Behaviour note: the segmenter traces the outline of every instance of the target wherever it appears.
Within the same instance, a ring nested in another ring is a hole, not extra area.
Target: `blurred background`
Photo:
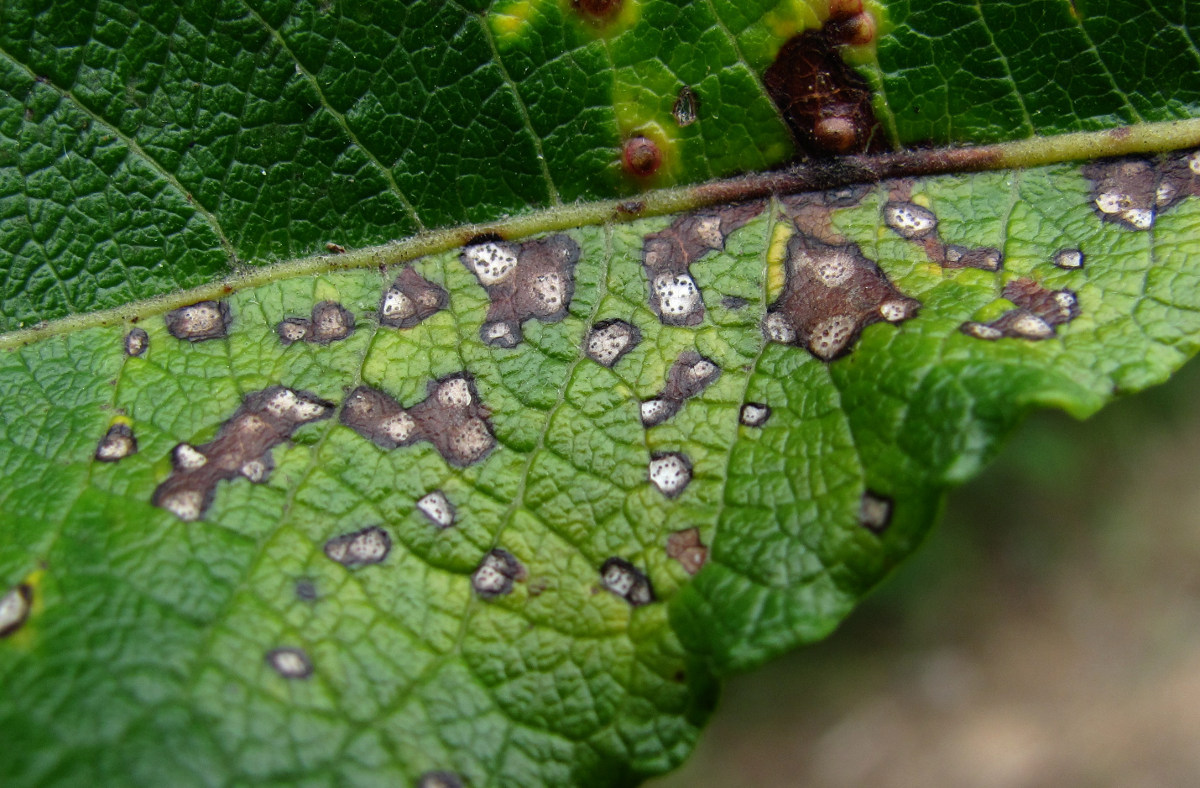
[[[952,494],[945,516],[919,551],[875,591],[832,637],[729,682],[717,712],[691,761],[677,773],[649,784],[654,788],[893,787],[1013,788],[1020,786],[1112,786],[1148,788],[1200,785],[1200,366],[1193,362],[1166,385],[1117,402],[1086,423],[1053,413],[1037,414],[1018,431],[997,461],[980,477]]]

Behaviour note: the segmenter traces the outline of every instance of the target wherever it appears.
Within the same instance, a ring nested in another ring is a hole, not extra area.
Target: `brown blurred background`
[[[1086,423],[1048,412],[1028,421],[984,475],[952,494],[946,515],[920,551],[881,586],[831,638],[729,682],[720,706],[692,760],[679,772],[650,784],[654,788],[766,788],[783,787],[959,788],[1200,786],[1200,365],[1191,364],[1164,386],[1115,403]]]

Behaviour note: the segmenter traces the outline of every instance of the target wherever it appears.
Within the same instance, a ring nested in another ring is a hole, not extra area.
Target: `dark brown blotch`
[[[1049,290],[1028,277],[1008,281],[1003,291],[1003,297],[1012,302],[1015,307],[989,323],[966,322],[959,327],[963,333],[978,339],[993,341],[1005,337],[1038,341],[1057,336],[1056,327],[1070,322],[1080,314],[1080,307],[1077,295],[1071,289]]]
[[[173,472],[156,489],[151,500],[152,504],[169,511],[185,522],[201,519],[213,501],[218,483],[242,477],[261,483],[273,467],[272,448],[289,438],[301,425],[328,418],[335,406],[311,393],[278,386],[273,386],[248,395],[232,417],[221,426],[215,438],[203,446],[177,445],[172,451]]]
[[[1082,173],[1091,185],[1091,202],[1093,209],[1101,219],[1135,231],[1146,231],[1153,227],[1159,214],[1176,205],[1186,197],[1200,195],[1200,150],[1177,152],[1155,160],[1137,157],[1094,162],[1083,166]]]
[[[489,419],[490,411],[482,405],[472,376],[464,372],[430,382],[426,399],[406,410],[387,393],[365,386],[358,387],[347,396],[340,415],[341,423],[387,450],[421,441],[429,441],[448,463],[457,467],[472,465],[485,459],[497,445]]]
[[[716,363],[693,350],[688,350],[681,353],[668,372],[667,381],[663,390],[654,397],[643,402],[641,406],[641,417],[643,425],[648,428],[664,422],[681,410],[685,401],[701,393],[721,375],[721,369]]]
[[[623,5],[623,0],[570,0],[570,6],[582,20],[594,25],[603,25],[612,21],[620,12]]]
[[[839,46],[844,43],[855,43],[864,38],[869,41],[874,35],[874,21],[860,13],[834,19],[818,30],[805,31],[788,40],[764,74],[764,84],[792,132],[801,151],[810,156],[823,156],[881,152],[887,149],[883,133],[874,113],[869,85],[840,55]]]
[[[864,255],[855,243],[829,244],[799,231],[789,240],[785,259],[786,281],[780,297],[770,306],[763,322],[763,331],[768,340],[807,348],[817,358],[828,361],[850,352],[865,326],[882,321],[898,324],[914,317],[920,306],[919,302],[904,295],[893,286],[881,269]]]
[[[232,320],[231,311],[227,303],[220,301],[206,300],[168,312],[165,316],[166,327],[171,335],[179,339],[196,342],[226,337]]]

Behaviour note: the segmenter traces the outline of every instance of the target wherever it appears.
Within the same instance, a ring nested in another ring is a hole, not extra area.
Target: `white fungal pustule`
[[[1000,339],[1004,337],[1004,331],[984,323],[969,321],[962,324],[960,328],[962,332],[974,338],[992,341]]]
[[[139,327],[135,327],[126,334],[124,340],[124,349],[127,356],[134,357],[138,357],[144,354],[149,345],[149,337],[146,331]]]
[[[866,490],[861,497],[858,519],[860,524],[865,528],[876,534],[881,534],[886,530],[890,523],[892,515],[893,503],[890,498]]]
[[[269,651],[266,656],[266,662],[277,674],[286,679],[305,679],[311,676],[313,672],[313,665],[307,654],[301,649],[293,647],[281,647]]]
[[[585,352],[588,357],[603,366],[611,368],[627,353],[639,344],[641,339],[640,331],[633,325],[622,320],[608,320],[597,323],[593,326],[586,340]]]
[[[95,452],[95,458],[102,462],[114,463],[136,453],[138,448],[136,437],[128,424],[118,422],[110,427],[99,443]]]
[[[408,441],[413,435],[416,428],[415,421],[407,411],[401,411],[396,414],[380,421],[379,428],[387,437],[399,445]]]
[[[748,402],[743,405],[740,411],[739,418],[740,423],[745,426],[755,428],[761,427],[769,420],[771,413],[771,409],[767,404],[752,402]]]
[[[193,446],[187,443],[179,443],[172,450],[171,458],[173,467],[180,470],[194,470],[203,467],[207,462],[207,457],[201,452]]]
[[[886,322],[897,323],[902,322],[915,316],[917,309],[916,302],[910,299],[894,299],[881,302],[878,309],[880,315]]]
[[[381,316],[392,321],[404,320],[415,314],[416,307],[414,301],[398,289],[393,287],[385,291],[380,308]]]
[[[453,408],[466,408],[472,405],[473,399],[466,379],[455,377],[442,381],[437,390],[437,397],[439,402],[446,407]]]
[[[6,637],[16,632],[26,621],[32,608],[33,594],[31,587],[25,584],[19,584],[0,597],[0,638]]]
[[[350,568],[381,563],[389,555],[393,542],[387,531],[378,526],[370,526],[360,530],[335,537],[326,542],[323,549],[327,557],[336,562]]]
[[[160,507],[174,515],[179,519],[186,522],[192,522],[200,519],[206,508],[205,492],[195,489],[180,489],[161,496],[154,502]]]
[[[1022,337],[1030,339],[1045,339],[1055,335],[1054,329],[1042,318],[1031,313],[1021,313],[1009,322],[1009,328],[1015,333]]]
[[[525,578],[525,570],[518,560],[510,553],[500,548],[495,548],[486,555],[472,575],[472,587],[482,599],[492,599],[512,592],[514,582]]]
[[[841,253],[834,253],[820,256],[811,267],[815,279],[825,286],[830,288],[844,285],[854,273],[855,268],[853,260],[848,255]]]
[[[534,314],[538,316],[548,316],[559,312],[564,308],[565,289],[562,276],[556,272],[535,275],[531,284],[531,289],[535,306]]]
[[[701,313],[703,308],[700,292],[690,274],[665,274],[654,279],[652,290],[652,299],[658,313],[672,324],[684,324],[692,316]]]
[[[905,239],[916,240],[931,236],[936,232],[938,221],[936,215],[928,209],[911,202],[890,202],[885,205],[883,210],[884,220],[888,227]]]
[[[835,315],[819,322],[813,328],[809,343],[809,347],[813,354],[824,360],[828,360],[836,356],[844,350],[853,337],[858,327],[857,319],[850,315]]]
[[[619,597],[623,598],[633,607],[642,606],[654,601],[653,589],[647,576],[627,561],[618,557],[611,557],[605,561],[600,571],[601,582],[605,589]]]
[[[286,347],[304,340],[308,337],[311,326],[309,320],[301,318],[286,318],[277,325],[276,330],[281,341]]]
[[[265,482],[269,476],[271,469],[270,465],[261,458],[255,458],[248,461],[242,465],[239,472],[244,477],[253,483],[258,484]]]
[[[1057,251],[1053,258],[1053,262],[1057,267],[1068,270],[1072,270],[1082,268],[1084,264],[1084,256],[1081,250],[1068,248]]]
[[[511,321],[500,321],[486,324],[481,329],[482,337],[487,344],[503,348],[513,348],[521,341],[521,334],[519,325]]]
[[[512,245],[501,242],[487,242],[465,247],[462,254],[463,260],[477,277],[480,283],[486,287],[500,283],[509,278],[516,267],[518,262],[517,251]]]
[[[669,498],[674,498],[681,494],[690,482],[692,477],[692,468],[690,460],[684,454],[673,452],[655,454],[650,461],[648,468],[648,479],[662,494]]]
[[[655,426],[665,421],[675,414],[679,408],[679,403],[659,398],[653,398],[640,403],[640,417],[644,427]]]
[[[1154,209],[1146,208],[1128,208],[1120,212],[1120,217],[1126,221],[1132,228],[1139,230],[1148,230],[1154,225],[1155,217],[1155,213]]]
[[[762,326],[764,336],[768,341],[783,344],[794,344],[797,339],[797,333],[795,329],[783,314],[779,312],[769,312],[764,318]]]
[[[350,336],[355,330],[355,319],[353,314],[339,303],[327,300],[317,303],[313,308],[311,316],[311,328],[307,341],[321,345],[327,345],[333,342],[343,340]]]
[[[440,529],[445,529],[454,524],[455,516],[455,508],[441,490],[434,490],[416,501],[416,507],[431,523]]]

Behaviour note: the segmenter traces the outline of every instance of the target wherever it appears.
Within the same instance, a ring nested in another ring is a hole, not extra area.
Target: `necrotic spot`
[[[303,650],[293,647],[281,647],[269,651],[266,655],[266,662],[282,677],[288,679],[305,679],[311,676],[313,672],[313,666],[308,656]]]
[[[295,583],[294,588],[294,592],[297,599],[304,602],[314,602],[318,597],[317,588],[314,581],[310,578],[299,578]]]
[[[743,405],[740,412],[739,420],[742,425],[750,427],[761,427],[769,420],[771,413],[771,408],[767,405],[762,403],[748,402]]]
[[[14,633],[26,622],[32,606],[33,596],[32,588],[26,584],[20,584],[6,593],[0,600],[0,637],[6,637]]]
[[[379,526],[369,526],[358,531],[338,536],[327,541],[324,546],[324,551],[327,557],[334,561],[350,568],[381,563],[390,553],[392,542],[389,533]]]
[[[510,553],[500,548],[495,548],[486,555],[472,575],[472,587],[481,598],[490,599],[510,593],[514,582],[524,578],[525,570],[518,560]]]
[[[669,498],[674,498],[680,495],[692,479],[692,466],[690,461],[685,455],[675,452],[666,452],[653,455],[648,467],[648,480],[663,494]]]
[[[876,534],[882,534],[890,524],[893,505],[892,499],[867,490],[861,497],[858,517],[860,525]]]
[[[626,354],[635,348],[641,342],[641,332],[633,325],[620,319],[612,319],[596,323],[591,329],[585,342],[585,353],[590,358],[603,366],[611,368]]]
[[[124,338],[124,349],[127,356],[136,357],[143,355],[148,347],[149,343],[149,337],[146,331],[141,328],[135,327],[128,332]]]
[[[196,342],[226,337],[231,320],[231,313],[227,303],[209,300],[183,307],[169,312],[165,316],[166,327],[171,335],[179,339]]]
[[[434,525],[440,529],[444,529],[453,525],[455,518],[455,508],[449,501],[441,490],[435,490],[420,498],[416,503],[418,510]]]
[[[1082,268],[1085,260],[1084,255],[1080,249],[1062,249],[1054,254],[1053,261],[1057,267],[1069,270]]]
[[[655,597],[649,578],[629,562],[619,557],[611,557],[605,561],[600,570],[602,584],[610,592],[626,600],[631,606],[636,607],[648,604],[654,601]]]
[[[913,203],[899,202],[888,202],[883,209],[885,222],[891,229],[904,238],[911,240],[917,240],[933,235],[937,228],[937,219],[933,212],[923,207]]]
[[[114,463],[136,453],[138,447],[136,438],[132,430],[126,423],[116,423],[111,426],[100,441],[95,452],[95,458],[100,461]]]

